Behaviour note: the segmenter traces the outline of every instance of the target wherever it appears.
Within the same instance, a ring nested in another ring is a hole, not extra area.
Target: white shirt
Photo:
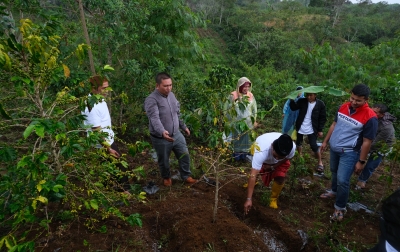
[[[87,130],[88,134],[92,131],[91,128],[94,127],[98,127],[100,126],[102,132],[107,132],[108,136],[105,140],[111,145],[114,141],[114,133],[111,127],[111,119],[107,104],[103,99],[102,101],[94,105],[90,113],[88,107],[86,107],[84,112],[81,114],[86,115],[86,119],[84,122],[85,126],[86,125],[91,127]],[[102,146],[98,146],[96,147],[100,147]]]
[[[281,160],[279,160],[275,159],[272,154],[273,149],[272,144],[275,140],[279,138],[282,134],[277,132],[274,132],[270,133],[266,133],[258,137],[256,140],[257,145],[260,147],[260,151],[256,150],[253,157],[252,164],[252,168],[258,170],[260,170],[263,164],[263,163],[272,164],[270,165],[275,164]],[[295,153],[296,147],[295,143],[293,143],[293,147],[291,151],[286,157],[288,159],[294,158],[293,157]]]
[[[308,103],[307,113],[306,114],[302,124],[298,132],[301,134],[305,135],[309,135],[314,133],[312,126],[311,115],[312,115],[312,111],[314,108],[316,104],[316,101],[312,102],[314,103]]]

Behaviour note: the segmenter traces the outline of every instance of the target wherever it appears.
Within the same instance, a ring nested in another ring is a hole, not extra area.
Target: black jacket
[[[317,134],[318,132],[322,132],[323,129],[327,120],[326,117],[326,108],[324,102],[318,99],[316,99],[316,104],[312,112],[311,118],[313,130],[314,130],[314,134]],[[308,105],[309,104],[307,98],[302,98],[296,101],[292,100],[291,100],[289,105],[292,111],[293,110],[299,110],[299,114],[296,121],[296,130],[298,131],[300,128],[304,120],[306,113],[307,113]]]

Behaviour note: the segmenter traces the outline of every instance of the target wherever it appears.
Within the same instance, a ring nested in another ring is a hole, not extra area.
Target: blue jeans
[[[172,150],[178,160],[180,175],[182,180],[186,180],[191,175],[190,166],[190,158],[185,138],[184,137],[181,132],[177,132],[173,134],[174,142],[170,142],[162,138],[158,138],[151,136],[151,140],[154,148],[157,154],[158,163],[161,175],[164,179],[170,178],[171,176],[169,161],[170,155]]]
[[[350,182],[350,178],[354,171],[354,167],[357,162],[359,158],[359,152],[352,151],[348,152],[335,152],[330,149],[330,170],[332,174],[332,183],[331,187],[333,192],[336,193],[336,201],[334,207],[338,210],[346,210],[346,206],[348,201],[349,196]]]
[[[366,164],[363,170],[358,179],[358,181],[366,182],[371,176],[372,174],[379,165],[381,163],[383,156],[375,153],[370,155]]]

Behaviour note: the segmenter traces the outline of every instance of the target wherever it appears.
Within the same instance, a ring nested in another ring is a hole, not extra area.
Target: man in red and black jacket
[[[330,219],[337,221],[343,220],[343,216],[346,211],[346,206],[348,201],[350,185],[350,179],[353,172],[357,175],[361,173],[365,166],[367,158],[372,142],[376,136],[378,125],[378,120],[375,112],[369,106],[367,102],[369,97],[370,91],[369,87],[363,84],[358,84],[352,89],[349,102],[347,102],[340,107],[334,120],[321,146],[321,153],[325,150],[329,140],[330,150],[330,168],[332,175],[331,182],[332,180],[331,190],[321,195],[321,198],[336,198],[334,206],[335,210]]]

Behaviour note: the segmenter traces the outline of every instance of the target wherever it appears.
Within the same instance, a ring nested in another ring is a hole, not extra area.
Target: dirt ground
[[[125,214],[141,213],[143,223],[142,227],[132,227],[116,218],[99,221],[97,231],[87,229],[84,225],[84,218],[73,220],[69,225],[53,222],[52,227],[52,236],[47,245],[39,244],[36,251],[163,251],[194,251],[278,251],[365,251],[376,243],[379,235],[379,213],[367,213],[363,210],[355,211],[349,209],[342,223],[331,223],[329,218],[333,211],[334,199],[320,199],[319,195],[330,185],[330,179],[316,176],[298,178],[294,186],[285,186],[278,201],[279,209],[272,209],[266,204],[270,189],[259,184],[255,188],[253,207],[248,215],[243,215],[243,204],[246,197],[246,188],[247,178],[238,170],[236,180],[229,179],[221,180],[216,222],[213,222],[213,211],[215,199],[215,187],[206,183],[203,179],[192,186],[187,186],[180,180],[173,180],[172,188],[163,186],[156,164],[147,153],[129,161],[136,166],[143,165],[147,174],[146,178],[138,182],[143,186],[152,180],[161,188],[157,193],[147,196],[147,204],[132,202],[131,206],[120,206]],[[354,190],[354,179],[349,200],[356,200],[373,210],[383,195],[386,182],[378,180],[384,171],[381,164],[363,191]],[[234,165],[247,171],[251,169],[251,163],[235,163]],[[390,190],[400,187],[398,170]],[[306,232],[308,237],[304,240],[300,236]],[[100,227],[108,231],[100,233]],[[325,163],[329,160],[324,156]]]

